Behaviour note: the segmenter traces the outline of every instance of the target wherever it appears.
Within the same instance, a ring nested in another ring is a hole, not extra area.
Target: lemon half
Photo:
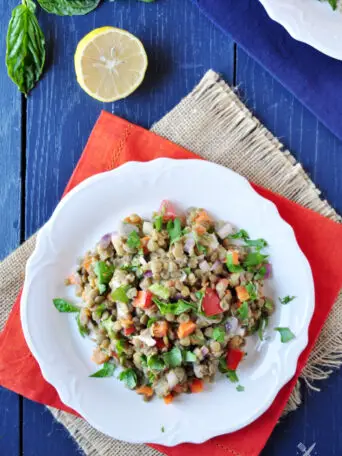
[[[89,95],[98,100],[104,102],[112,102],[126,97],[138,88],[143,80],[147,67],[148,62],[145,50],[140,40],[133,35],[126,31],[115,27],[103,27],[94,30],[85,36],[79,43],[76,50],[74,59],[77,79],[78,83]]]

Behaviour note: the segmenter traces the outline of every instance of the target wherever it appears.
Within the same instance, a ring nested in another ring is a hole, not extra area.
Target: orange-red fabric
[[[258,419],[246,428],[236,432],[215,438],[201,445],[185,444],[170,448],[154,445],[154,447],[171,456],[246,456],[254,456],[260,453],[280,416],[289,396],[315,342],[342,285],[342,226],[323,217],[263,188],[254,185],[256,191],[276,204],[281,215],[294,229],[299,244],[309,261],[312,269],[315,283],[316,305],[309,332],[309,344],[300,357],[295,377],[280,391],[270,408]],[[158,157],[183,158],[198,158],[196,155],[150,132],[103,111],[95,126],[83,153],[66,189],[67,192],[87,177],[116,167],[128,161],[147,161]],[[43,379],[38,365],[28,349],[22,332],[19,313],[20,297],[19,295],[4,329],[0,336],[0,384],[30,399],[74,413],[61,402],[55,389]]]

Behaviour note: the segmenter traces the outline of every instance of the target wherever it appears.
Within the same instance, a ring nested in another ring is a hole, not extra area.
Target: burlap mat
[[[239,100],[233,91],[213,71],[209,71],[196,88],[167,115],[152,127],[153,131],[183,146],[209,160],[231,168],[256,183],[272,190],[335,221],[342,220],[327,202],[320,199],[318,190],[293,157],[258,121]],[[98,432],[83,420],[65,412],[49,408],[54,417],[65,426],[88,456],[158,456],[159,452],[144,445],[134,445],[114,440]],[[332,368],[342,365],[342,292],[339,297],[301,376],[310,386],[313,381],[328,378]],[[0,264],[0,330],[2,329],[23,282],[25,264],[34,247],[34,236]],[[294,410],[301,402],[299,381],[292,394],[286,411]]]

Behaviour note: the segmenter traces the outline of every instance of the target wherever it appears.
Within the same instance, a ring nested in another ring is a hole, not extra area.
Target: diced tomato
[[[208,288],[207,287],[205,295],[202,302],[202,306],[204,311],[207,316],[211,316],[219,314],[223,312],[223,310],[220,305],[220,300],[215,290]]]
[[[136,297],[133,302],[133,306],[136,307],[143,309],[149,308],[152,304],[152,293],[149,291],[141,291],[143,290],[139,291]]]
[[[152,397],[154,393],[153,389],[150,387],[145,385],[136,389],[136,392],[139,394],[143,395],[147,397]]]
[[[164,397],[164,403],[167,404],[167,405],[172,403],[174,399],[174,396],[171,394],[170,394]]]
[[[198,393],[202,392],[204,388],[203,381],[200,379],[194,379],[190,385],[190,389],[192,393]]]
[[[236,349],[229,349],[226,356],[227,368],[231,370],[236,370],[243,358],[245,353],[243,351]]]
[[[177,217],[177,214],[175,209],[173,205],[170,201],[166,200],[163,200],[161,203],[160,207],[159,212],[163,217],[163,219],[164,221],[173,220]]]
[[[160,350],[166,347],[166,346],[162,338],[156,338],[154,339],[156,342],[156,347]]]
[[[127,336],[128,336],[135,332],[135,327],[133,326],[129,328],[124,328],[124,335]]]

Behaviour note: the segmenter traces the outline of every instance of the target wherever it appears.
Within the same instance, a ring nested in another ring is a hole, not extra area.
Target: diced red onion
[[[191,251],[195,246],[195,242],[194,238],[193,233],[189,233],[186,237],[186,240],[184,246],[184,250],[186,253],[190,253]]]
[[[173,370],[170,370],[166,375],[166,379],[168,383],[169,388],[172,389],[179,383],[179,379],[178,378]]]
[[[154,276],[153,275],[152,271],[148,270],[150,271],[146,271],[144,274],[145,279],[146,278],[150,278]]]
[[[272,271],[272,265],[268,263],[265,265],[266,271],[264,278],[266,279],[270,278]]]
[[[225,223],[217,232],[218,236],[222,239],[226,238],[229,235],[233,233],[233,229],[234,230],[232,225],[228,223]]]
[[[235,334],[238,329],[239,325],[238,319],[234,317],[231,317],[227,319],[225,326],[226,332],[230,334]]]
[[[112,234],[108,233],[104,235],[100,238],[99,244],[102,249],[106,249],[109,245],[111,241],[111,235]]]
[[[132,232],[134,231],[139,232],[139,228],[135,225],[128,223],[121,222],[119,225],[119,234],[123,236],[127,236]]]
[[[183,272],[182,270],[181,275],[179,280],[182,282],[184,282],[186,280],[187,276],[186,272],[184,270]]]
[[[209,236],[210,238],[209,247],[214,250],[219,246],[219,243],[215,234],[213,233],[212,232]]]
[[[215,270],[217,267],[221,265],[221,262],[218,260],[216,260],[212,266],[211,269],[211,271]]]
[[[180,293],[176,293],[175,296],[176,299],[178,300],[183,299],[183,295]]]
[[[199,267],[202,271],[203,272],[208,272],[210,271],[210,267],[207,261],[205,260],[203,260],[200,264],[199,262]]]
[[[209,349],[205,346],[204,345],[201,349],[201,353],[203,357],[207,356],[209,353]]]

